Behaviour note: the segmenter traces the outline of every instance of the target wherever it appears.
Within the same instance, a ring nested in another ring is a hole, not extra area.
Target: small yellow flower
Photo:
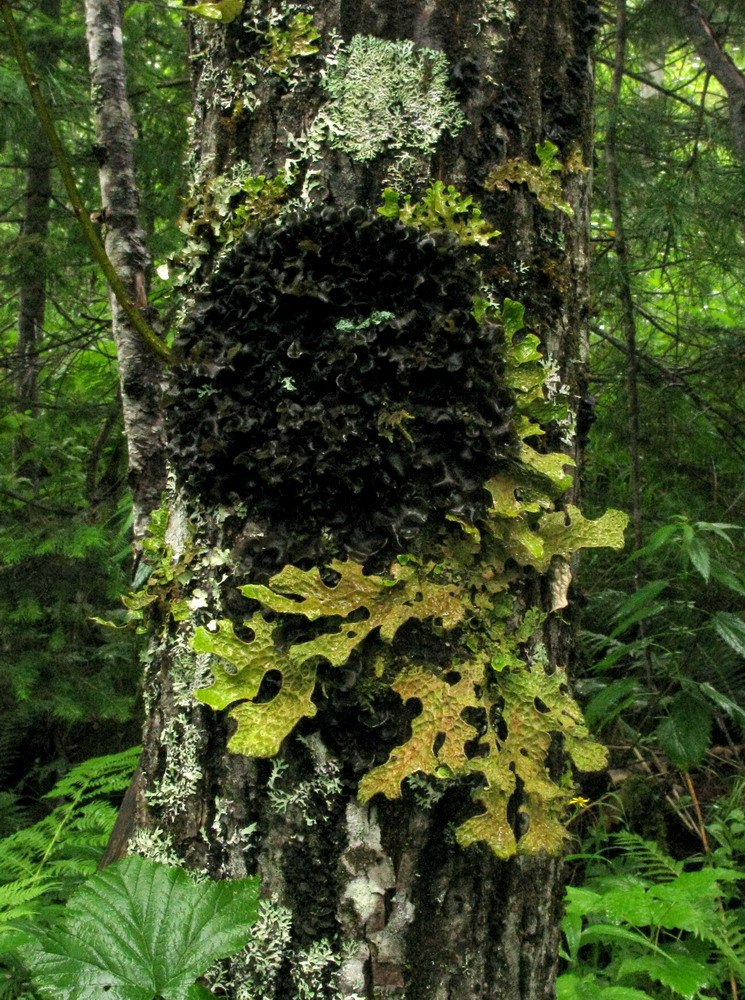
[[[568,801],[567,805],[577,805],[584,809],[585,808],[590,805],[590,800],[582,796],[578,796],[573,798]]]

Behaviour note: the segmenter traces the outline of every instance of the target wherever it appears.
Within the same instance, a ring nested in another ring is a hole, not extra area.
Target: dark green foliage
[[[18,949],[58,916],[71,893],[87,877],[93,874],[107,842],[116,817],[116,807],[136,765],[139,747],[121,753],[87,760],[61,779],[44,799],[49,802],[50,812],[37,822],[0,839],[0,998],[25,996],[27,972]]]
[[[745,975],[745,928],[737,911],[726,906],[735,895],[735,884],[743,875],[731,858],[721,857],[722,863],[716,866],[699,862],[686,867],[659,849],[656,844],[625,832],[613,837],[613,852],[605,859],[595,858],[589,862],[590,876],[582,887],[569,887],[564,924],[568,971],[558,979],[558,1000],[651,1000],[655,998],[698,998],[727,989],[733,975],[741,981]]]
[[[190,474],[186,486],[210,503],[244,497],[262,520],[293,524],[293,530],[314,539],[329,529],[337,545],[359,558],[405,550],[424,527],[447,512],[476,521],[490,504],[482,483],[501,469],[516,445],[509,424],[513,397],[502,381],[501,330],[472,316],[479,281],[470,256],[452,233],[423,231],[355,208],[347,215],[328,207],[248,232],[230,253],[175,342],[185,361],[176,371],[168,414],[170,448]]]

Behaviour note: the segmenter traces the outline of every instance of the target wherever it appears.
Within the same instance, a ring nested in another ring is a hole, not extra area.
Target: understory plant
[[[612,836],[610,846],[590,859],[584,885],[568,887],[563,928],[565,945],[562,955],[568,968],[558,979],[558,1000],[698,1000],[705,997],[738,998],[738,986],[745,982],[745,922],[738,902],[737,883],[745,874],[732,852],[722,851],[710,858],[691,858],[678,862],[653,842],[625,830]]]

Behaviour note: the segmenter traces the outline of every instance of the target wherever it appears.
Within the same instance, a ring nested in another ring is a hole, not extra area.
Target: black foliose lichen
[[[291,524],[295,537],[322,537],[357,558],[406,550],[412,538],[447,512],[472,520],[481,516],[489,500],[482,484],[501,469],[515,444],[511,424],[512,395],[502,383],[501,330],[473,318],[472,305],[479,281],[471,253],[450,233],[430,233],[358,208],[343,212],[327,207],[249,230],[229,253],[174,344],[183,361],[174,370],[167,416],[169,448],[187,491],[207,502],[247,501],[253,515],[270,525]]]

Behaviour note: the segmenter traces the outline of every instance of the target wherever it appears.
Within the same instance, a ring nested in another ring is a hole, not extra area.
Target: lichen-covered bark
[[[245,1000],[399,997],[410,1000],[547,1000],[552,997],[559,933],[560,861],[542,852],[500,860],[484,842],[458,847],[456,826],[476,813],[471,796],[478,779],[409,781],[399,799],[358,800],[360,779],[406,740],[417,705],[375,686],[375,656],[447,669],[439,631],[409,621],[382,652],[374,638],[340,668],[320,662],[313,697],[315,715],[302,718],[275,758],[246,757],[224,751],[235,723],[194,700],[192,692],[210,686],[210,654],[194,652],[192,628],[218,618],[240,624],[256,607],[235,589],[251,579],[263,585],[289,552],[301,551],[291,523],[267,530],[251,511],[260,502],[235,490],[220,502],[200,503],[187,488],[193,470],[185,453],[172,452],[176,485],[163,551],[176,577],[159,580],[149,612],[154,632],[146,678],[148,718],[132,848],[157,857],[174,857],[221,878],[259,871],[266,903],[252,945],[228,967],[222,982],[229,995]],[[241,210],[248,226],[255,207],[235,178],[282,177],[300,218],[322,204],[343,212],[357,205],[374,214],[385,185],[409,183],[408,193],[420,198],[428,179],[442,181],[479,200],[486,220],[503,234],[479,252],[481,270],[495,297],[521,300],[553,369],[549,391],[564,394],[572,412],[579,410],[587,318],[587,170],[590,159],[590,54],[596,9],[581,0],[419,0],[409,3],[327,0],[279,12],[280,5],[247,2],[241,17],[226,26],[196,19],[191,24],[195,102],[191,157],[195,186],[186,221],[192,225],[188,262],[194,295],[238,238],[230,219]],[[377,59],[398,58],[402,41],[445,54],[456,108],[443,96],[428,118],[412,123],[394,107],[386,143],[354,119],[356,106],[328,108],[329,92],[319,76],[360,35],[396,42],[394,49],[375,48]],[[489,185],[490,174],[511,159],[536,164],[536,144],[554,142],[562,169],[563,194],[575,212],[548,211],[526,184]],[[518,588],[522,607],[561,608],[548,575],[529,572]],[[558,614],[542,630],[549,663],[564,666],[570,657],[570,636]],[[318,40],[307,36],[283,51],[273,27],[288,32],[287,16],[311,10]],[[576,445],[571,420],[550,424],[548,446],[568,451]],[[274,697],[279,682],[269,671],[255,700],[259,706]],[[262,185],[258,219],[276,208]],[[558,744],[549,763],[555,774],[563,766]],[[214,392],[207,382],[193,390],[197,401]],[[209,307],[203,294],[196,307],[197,320]],[[520,815],[516,803],[512,822],[519,837]],[[319,112],[328,124],[319,132]]]
[[[97,149],[100,162],[99,177],[107,252],[135,305],[148,313],[151,323],[155,312],[147,303],[146,284],[150,261],[138,215],[139,200],[135,176],[134,153],[135,130],[127,98],[120,0],[86,0],[86,24],[95,115]],[[158,505],[165,480],[160,403],[160,362],[132,327],[115,297],[111,293],[112,333],[116,343],[125,433],[128,444],[129,484],[133,494],[134,534],[138,542],[145,534],[150,512]]]

